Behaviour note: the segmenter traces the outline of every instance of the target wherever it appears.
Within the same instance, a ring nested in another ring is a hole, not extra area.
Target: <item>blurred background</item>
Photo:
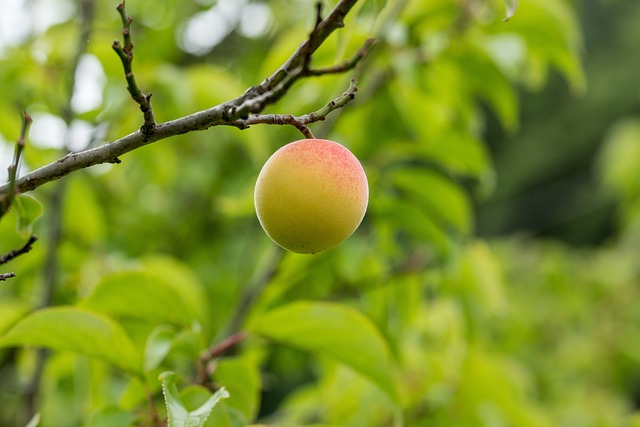
[[[265,112],[300,115],[315,111],[348,88],[349,79],[358,78],[359,90],[355,101],[310,128],[317,137],[336,140],[355,152],[368,174],[371,196],[369,210],[359,230],[341,246],[312,257],[280,252],[261,230],[253,209],[253,184],[264,161],[280,146],[303,137],[294,127],[254,126],[246,130],[217,127],[164,140],[122,156],[120,165],[103,165],[80,171],[29,193],[34,198],[0,220],[0,255],[21,246],[32,232],[41,237],[32,252],[0,267],[18,276],[0,285],[0,334],[8,333],[37,307],[85,305],[118,274],[135,271],[200,289],[207,314],[201,331],[180,324],[158,369],[172,369],[188,382],[199,353],[244,318],[255,321],[272,309],[300,300],[335,302],[359,310],[374,324],[390,349],[401,399],[395,403],[368,379],[324,354],[251,337],[226,360],[241,365],[244,375],[229,376],[230,368],[214,374],[213,381],[235,384],[244,400],[230,400],[210,425],[443,426],[640,426],[640,54],[640,3],[636,0],[522,0],[508,20],[513,2],[474,0],[364,0],[357,3],[344,24],[313,57],[313,66],[327,66],[347,60],[371,36],[379,41],[371,56],[349,73],[302,80]],[[0,20],[0,165],[3,172],[10,163],[20,128],[20,111],[26,109],[34,119],[20,171],[23,175],[64,155],[111,141],[139,129],[143,118],[127,92],[121,64],[110,46],[123,30],[113,0],[2,0]],[[307,36],[315,17],[311,0],[128,0],[135,46],[134,73],[143,92],[150,92],[157,121],[175,119],[234,98],[275,71]],[[42,426],[150,425],[143,386],[111,366],[74,353],[7,346],[0,350],[0,426],[24,425],[38,411]],[[169,319],[147,318],[132,309],[105,313],[120,322],[138,347]],[[146,385],[161,413],[162,399],[155,369]],[[324,1],[325,10],[338,2]]]

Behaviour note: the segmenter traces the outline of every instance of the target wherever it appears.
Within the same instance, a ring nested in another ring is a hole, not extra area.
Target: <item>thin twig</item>
[[[244,331],[238,331],[203,352],[200,356],[202,360],[210,360],[221,356],[226,353],[242,341],[248,337],[248,333]]]
[[[33,244],[39,239],[33,234],[28,240],[21,248],[13,250],[6,254],[0,256],[0,265],[6,263],[19,256],[29,252],[32,248]]]
[[[135,79],[132,66],[134,45],[131,36],[131,29],[132,17],[127,15],[125,9],[125,1],[123,0],[116,8],[121,17],[123,28],[122,32],[123,36],[124,44],[121,44],[117,39],[113,42],[112,47],[121,60],[124,70],[125,76],[128,86],[127,88],[134,101],[139,104],[144,117],[144,123],[141,129],[142,135],[148,135],[152,133],[156,125],[153,111],[150,100],[151,98],[151,93],[147,94],[143,94],[139,88]]]
[[[319,76],[323,75],[343,73],[352,69],[363,59],[368,56],[371,51],[376,44],[376,40],[372,38],[366,40],[362,47],[356,51],[356,53],[348,60],[342,63],[330,67],[315,69],[308,69],[304,74],[308,76]]]
[[[238,331],[218,343],[215,344],[202,352],[196,365],[197,373],[198,371],[197,383],[213,390],[213,385],[211,381],[211,377],[215,369],[215,360],[231,350],[241,342],[246,339],[249,335],[246,331]]]
[[[289,125],[293,126],[300,130],[306,138],[314,138],[314,137],[307,124],[325,120],[328,114],[337,109],[344,107],[347,103],[355,98],[355,93],[358,89],[356,80],[352,78],[349,88],[339,97],[328,103],[322,109],[300,116],[296,116],[289,114],[277,114],[255,115],[251,116],[245,120],[238,120],[232,124],[241,129],[245,129],[256,124]]]
[[[17,181],[17,176],[20,163],[25,147],[27,134],[32,121],[32,120],[25,110],[22,114],[22,125],[19,137],[16,143],[14,151],[14,158],[12,163],[8,168],[8,191],[6,195],[0,199],[0,218],[8,211],[16,195]]]
[[[16,274],[12,272],[8,272],[10,273],[0,273],[0,281],[4,281],[8,279],[12,278],[16,276]]]

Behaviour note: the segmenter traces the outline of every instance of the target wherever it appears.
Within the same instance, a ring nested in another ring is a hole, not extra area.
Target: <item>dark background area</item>
[[[495,120],[490,120],[487,129],[487,138],[493,157],[498,178],[496,190],[488,200],[480,203],[477,218],[477,231],[482,236],[496,236],[517,232],[554,238],[576,245],[590,245],[602,243],[614,232],[615,205],[600,189],[597,170],[599,149],[610,127],[621,118],[640,114],[640,2],[633,0],[610,1],[587,0],[577,3],[584,39],[584,64],[588,86],[585,94],[573,93],[566,81],[554,74],[545,88],[535,93],[521,90],[521,125],[516,135],[506,135]]]

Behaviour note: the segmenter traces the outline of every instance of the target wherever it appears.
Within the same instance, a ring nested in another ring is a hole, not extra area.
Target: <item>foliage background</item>
[[[353,73],[303,81],[268,112],[302,114],[315,110],[345,90],[352,75],[359,79],[358,97],[342,111],[313,126],[314,135],[342,142],[360,158],[370,179],[370,209],[358,232],[338,248],[311,257],[280,252],[262,232],[253,212],[252,189],[261,164],[280,146],[301,136],[294,128],[255,126],[245,131],[219,127],[162,141],[122,157],[123,164],[81,171],[32,193],[44,205],[44,215],[32,226],[41,239],[32,252],[8,264],[19,276],[0,285],[0,426],[24,425],[35,410],[41,414],[41,426],[146,424],[152,415],[146,397],[163,414],[159,372],[175,370],[185,400],[193,404],[208,393],[196,381],[200,353],[241,326],[250,336],[217,362],[212,380],[232,393],[208,420],[210,425],[268,425],[429,426],[631,426],[640,424],[640,298],[640,202],[639,39],[640,4],[632,0],[521,1],[515,16],[505,23],[502,1],[361,1],[340,31],[314,56],[314,64],[329,65],[348,57],[370,35],[381,40],[372,55]],[[123,136],[141,126],[141,117],[126,91],[120,64],[110,46],[121,30],[113,1],[95,1],[93,28],[77,72],[73,70],[85,8],[66,0],[3,3],[0,51],[0,124],[3,170],[19,131],[19,111],[25,107],[35,119],[22,172],[57,159],[65,149],[77,150]],[[173,119],[233,98],[277,68],[306,36],[314,18],[312,1],[138,1],[126,3],[134,22],[135,74],[142,89],[152,91],[157,120]],[[20,246],[30,230],[18,227],[15,211],[0,221],[0,254]],[[65,306],[59,311],[35,311],[45,306]]]

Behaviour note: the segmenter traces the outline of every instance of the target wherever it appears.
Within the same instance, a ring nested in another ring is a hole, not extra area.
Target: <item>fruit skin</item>
[[[267,234],[275,243],[290,251],[300,253],[316,253],[330,248],[340,243],[352,234],[362,221],[367,208],[369,192],[367,178],[360,162],[348,149],[336,142],[320,139],[306,139],[290,143],[280,148],[267,160],[258,177],[255,188],[254,199],[256,211],[260,223]]]

